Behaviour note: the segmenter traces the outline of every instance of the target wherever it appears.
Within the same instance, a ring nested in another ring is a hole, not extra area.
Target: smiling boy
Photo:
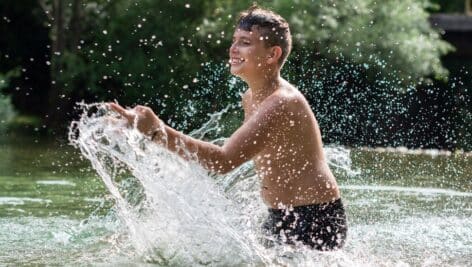
[[[312,110],[303,95],[292,85],[280,77],[280,71],[291,50],[291,36],[288,23],[281,17],[271,11],[254,6],[242,13],[238,21],[229,52],[231,73],[246,82],[249,88],[243,95],[242,100],[245,117],[243,125],[232,134],[221,147],[217,145],[192,138],[164,124],[148,107],[138,106],[131,110],[127,110],[115,103],[109,103],[110,107],[131,122],[135,122],[141,132],[172,151],[187,159],[188,154],[179,149],[183,147],[191,154],[196,155],[199,164],[211,171],[224,174],[234,169],[248,160],[254,160],[256,171],[261,180],[261,195],[269,210],[269,215],[262,228],[268,239],[287,244],[303,244],[319,250],[330,250],[342,247],[345,241],[347,230],[346,218],[337,183],[325,159],[320,131]]]

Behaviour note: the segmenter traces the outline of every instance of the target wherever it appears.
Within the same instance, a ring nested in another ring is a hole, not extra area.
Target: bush
[[[432,6],[429,0],[386,1],[364,0],[341,1],[327,0],[269,0],[262,5],[279,13],[290,22],[294,40],[294,50],[283,70],[283,76],[296,85],[307,96],[324,131],[324,141],[356,145],[402,145],[410,135],[403,132],[403,119],[410,117],[411,101],[422,101],[416,90],[429,84],[432,79],[444,80],[448,73],[439,59],[452,49],[428,23],[428,11]],[[208,119],[207,115],[239,102],[241,92],[247,88],[243,82],[230,76],[226,62],[237,14],[252,4],[250,0],[194,0],[189,5],[179,1],[127,0],[106,1],[96,0],[83,5],[83,28],[77,43],[60,55],[61,74],[53,79],[61,84],[64,95],[71,95],[71,100],[100,101],[118,100],[125,105],[143,104],[151,106],[161,118],[172,126],[187,131],[197,128]],[[234,109],[230,109],[231,114],[222,117],[228,126],[220,131],[226,132],[237,126],[242,116]]]
[[[7,87],[9,82],[9,78],[12,76],[14,72],[11,72],[6,75],[0,73],[0,132],[4,131],[7,127],[10,122],[12,121],[16,114],[13,106],[11,102],[11,98],[8,96],[3,95],[1,91],[2,89]]]
[[[0,94],[0,132],[5,130],[10,122],[12,121],[15,115],[15,112],[11,103],[10,97]]]
[[[365,0],[344,0],[340,1],[328,0],[311,1],[307,0],[292,1],[282,0],[272,0],[263,2],[263,7],[269,8],[281,14],[290,23],[294,42],[294,55],[302,49],[308,49],[333,63],[343,60],[352,63],[368,66],[367,74],[378,79],[400,81],[403,85],[420,82],[426,77],[433,77],[444,80],[448,73],[441,63],[440,57],[453,50],[452,46],[441,39],[437,31],[432,29],[428,21],[428,10],[432,5],[430,1],[424,0],[385,1]],[[200,31],[203,37],[208,35],[219,36],[221,31],[228,35],[232,34],[235,20],[234,16],[251,5],[253,1],[247,0],[237,0],[230,5],[225,1],[213,1],[214,7],[209,10]],[[221,46],[227,48],[229,43],[225,42]]]

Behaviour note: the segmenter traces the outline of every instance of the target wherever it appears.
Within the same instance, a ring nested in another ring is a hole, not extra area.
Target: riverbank
[[[472,157],[472,151],[465,151],[460,149],[453,151],[437,149],[432,149],[410,148],[405,147],[401,146],[399,147],[362,147],[354,148],[359,150],[368,151],[373,151],[381,153],[396,153],[414,155],[428,155],[432,157],[441,156],[455,156]]]

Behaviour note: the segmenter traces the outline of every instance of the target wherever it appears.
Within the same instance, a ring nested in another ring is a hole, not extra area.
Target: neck
[[[276,90],[278,89],[281,82],[280,71],[276,70],[272,71],[268,71],[263,74],[256,75],[254,79],[250,79],[246,80],[246,82],[251,90],[252,94],[252,98],[257,102],[261,102],[270,95]]]

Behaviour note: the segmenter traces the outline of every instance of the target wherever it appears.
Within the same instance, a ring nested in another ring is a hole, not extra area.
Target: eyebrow
[[[250,40],[250,38],[245,36],[242,36],[238,38],[241,39]],[[233,40],[237,38],[233,36],[232,40],[233,38]]]

